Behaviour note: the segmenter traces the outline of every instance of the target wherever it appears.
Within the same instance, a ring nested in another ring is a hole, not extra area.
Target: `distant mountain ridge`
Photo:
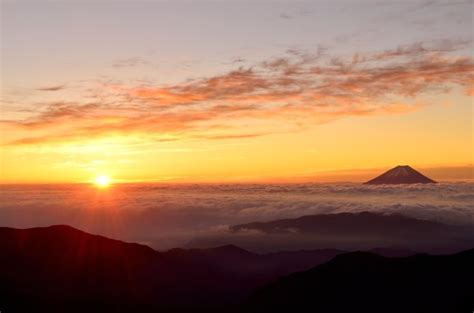
[[[251,231],[257,231],[265,234],[286,235],[290,238],[294,238],[295,242],[301,237],[316,238],[323,245],[348,250],[366,250],[380,246],[398,246],[419,251],[434,253],[450,253],[460,251],[474,246],[474,230],[470,227],[466,227],[444,224],[437,222],[418,219],[398,214],[388,214],[369,212],[357,212],[353,213],[340,213],[309,215],[291,219],[286,219],[264,222],[256,222],[231,226],[230,230],[237,233]],[[343,247],[339,246],[339,242],[345,245]]]
[[[291,231],[326,233],[340,232],[377,233],[390,231],[397,232],[403,228],[405,232],[416,231],[425,231],[433,232],[444,231],[451,228],[450,226],[436,222],[416,219],[398,214],[386,214],[363,211],[351,213],[346,212],[340,213],[306,215],[301,217],[290,219],[286,219],[264,222],[255,222],[231,226],[231,230],[235,231],[244,230],[257,230],[265,232],[293,232]]]
[[[366,182],[365,184],[420,184],[435,183],[437,182],[429,178],[407,165],[402,166],[397,166],[382,174]]]

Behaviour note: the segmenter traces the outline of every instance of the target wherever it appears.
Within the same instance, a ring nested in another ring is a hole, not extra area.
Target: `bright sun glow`
[[[104,175],[100,175],[102,176],[98,176],[95,180],[95,183],[98,187],[103,188],[108,187],[110,185],[111,181],[110,177]]]

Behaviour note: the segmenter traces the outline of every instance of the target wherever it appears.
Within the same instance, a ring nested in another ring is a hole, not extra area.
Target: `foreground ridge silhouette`
[[[397,166],[393,168],[379,176],[365,183],[366,184],[420,184],[435,183],[437,182],[429,178],[407,165],[402,166]]]
[[[259,255],[231,245],[207,249],[173,249],[167,252],[159,252],[143,245],[124,242],[86,233],[68,226],[55,226],[27,229],[0,228],[0,310],[7,312],[263,312],[272,311],[295,312],[294,308],[329,308],[320,312],[342,312],[341,302],[351,303],[356,308],[369,308],[355,312],[374,312],[370,308],[377,308],[379,312],[392,312],[384,309],[396,302],[395,308],[404,308],[399,312],[416,312],[410,309],[428,308],[417,312],[442,312],[430,309],[444,309],[458,303],[446,312],[457,312],[457,308],[468,308],[473,289],[474,250],[449,256],[418,255],[410,257],[389,258],[378,255],[399,256],[413,255],[413,251],[374,249],[375,253],[348,253],[338,250],[293,251]],[[420,298],[412,296],[413,289],[419,291]],[[296,283],[287,290],[287,281]],[[435,297],[428,302],[427,295],[431,293]],[[293,272],[301,272],[278,280]]]
[[[468,313],[474,311],[474,248],[457,254],[434,256],[421,254],[402,258],[389,258],[365,252],[356,252],[336,256],[333,260],[307,271],[287,276],[257,292],[245,305],[243,311],[248,312],[305,312],[309,307],[311,312],[336,312],[393,313],[397,312],[412,313],[419,312],[442,313]]]
[[[173,249],[166,252],[158,252],[144,245],[125,242],[87,233],[65,225],[26,229],[0,228],[0,311],[5,312],[184,312],[190,311],[220,312],[236,304],[262,286],[290,273],[308,269],[346,251],[331,249],[307,251],[291,251],[261,255],[230,245],[206,249]],[[379,253],[411,254],[414,252],[385,249]]]

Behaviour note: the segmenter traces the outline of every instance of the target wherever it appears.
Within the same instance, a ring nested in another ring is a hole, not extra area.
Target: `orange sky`
[[[318,181],[363,180],[383,170],[403,163],[433,173],[434,179],[472,179],[473,147],[472,121],[474,68],[471,19],[462,5],[446,7],[405,3],[390,7],[365,6],[361,3],[344,2],[343,7],[355,14],[349,21],[337,5],[325,8],[332,19],[319,20],[314,15],[310,19],[291,6],[274,7],[260,3],[254,9],[275,19],[248,17],[259,31],[233,18],[250,12],[248,7],[230,4],[189,13],[186,20],[173,28],[138,26],[148,17],[146,8],[114,4],[108,12],[98,4],[91,16],[86,4],[6,4],[3,11],[2,68],[1,183],[40,183],[93,181],[97,176],[107,175],[118,181],[235,182],[260,181]],[[397,19],[380,21],[380,14],[395,15],[413,6],[422,11],[409,22]],[[438,24],[425,22],[424,27],[413,26],[428,16],[448,15]],[[171,4],[147,5],[169,13],[181,9]],[[195,23],[201,25],[201,43],[187,36],[194,32]],[[318,3],[309,4],[303,9],[317,16]],[[120,12],[126,18],[119,24],[112,12]],[[329,29],[323,33],[305,31],[311,25],[316,29]],[[214,33],[218,27],[227,27],[229,33]],[[359,32],[350,36],[346,31],[353,26]],[[379,34],[374,29],[385,26],[386,35]],[[448,12],[455,12],[458,20],[450,20]],[[290,12],[281,19],[278,9]],[[365,16],[373,16],[364,23],[357,22]],[[99,43],[106,37],[107,47]],[[223,48],[228,41],[232,50]]]

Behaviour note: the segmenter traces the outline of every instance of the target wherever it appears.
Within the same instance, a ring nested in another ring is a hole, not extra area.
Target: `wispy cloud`
[[[467,46],[467,42],[446,40],[436,42],[416,43],[384,51],[340,56],[330,55],[326,49],[320,48],[313,52],[289,50],[285,55],[260,62],[251,66],[237,68],[224,74],[187,81],[181,84],[156,86],[149,84],[105,84],[101,86],[101,95],[96,102],[80,103],[55,102],[50,104],[47,109],[27,119],[4,121],[5,125],[44,132],[36,137],[27,135],[9,143],[15,145],[35,144],[88,139],[113,135],[137,135],[152,140],[178,140],[188,138],[224,139],[233,138],[249,138],[278,131],[276,127],[265,132],[251,132],[243,125],[269,123],[281,124],[281,120],[288,121],[285,125],[293,124],[293,130],[350,116],[363,116],[410,113],[428,105],[421,100],[422,96],[429,93],[448,93],[452,87],[460,87],[465,89],[466,94],[471,94],[474,80],[474,64],[472,56],[464,56],[459,52]]]
[[[66,87],[65,83],[60,85],[55,85],[40,87],[35,90],[39,91],[57,91],[64,90]]]
[[[119,59],[115,60],[112,64],[112,67],[117,68],[136,67],[136,66],[145,65],[150,65],[150,62],[141,58],[136,57],[132,57],[132,58]]]
[[[286,13],[281,13],[279,16],[280,18],[285,19],[292,19],[292,16]]]
[[[472,78],[473,60],[469,57],[459,57],[444,55],[455,50],[462,44],[449,41],[443,41],[430,46],[420,43],[372,54],[356,54],[350,57],[323,57],[321,50],[314,54],[289,51],[290,55],[265,61],[255,66],[246,68],[242,67],[222,75],[197,80],[186,84],[164,87],[141,87],[128,89],[128,93],[132,96],[154,101],[162,105],[191,104],[214,101],[228,101],[234,103],[245,103],[301,105],[307,105],[313,108],[329,107],[334,108],[346,106],[347,102],[361,104],[368,100],[372,102],[384,98],[386,104],[390,103],[386,96],[402,96],[415,97],[429,90],[442,91],[447,85],[456,84],[469,89]]]

